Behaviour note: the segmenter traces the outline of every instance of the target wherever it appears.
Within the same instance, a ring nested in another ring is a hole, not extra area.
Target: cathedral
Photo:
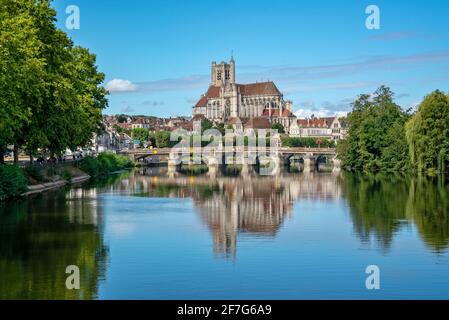
[[[248,84],[238,84],[235,80],[235,62],[232,56],[229,63],[223,62],[219,64],[212,62],[211,71],[211,83],[207,91],[199,100],[193,108],[193,118],[204,117],[212,121],[228,123],[234,122],[237,117],[242,123],[246,123],[255,119],[264,120],[270,124],[279,123],[283,125],[287,132],[291,124],[296,121],[296,117],[292,112],[292,102],[284,100],[282,94],[273,82],[259,82]]]

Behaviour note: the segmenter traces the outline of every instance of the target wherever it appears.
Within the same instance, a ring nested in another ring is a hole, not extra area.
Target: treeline
[[[149,146],[160,148],[166,148],[174,146],[178,142],[171,142],[170,140],[171,132],[167,131],[158,131],[153,133],[149,129],[141,128],[136,128],[131,131],[131,137],[135,140],[139,140],[141,148],[146,144]]]
[[[414,114],[409,110],[404,110],[394,102],[394,94],[388,87],[382,86],[372,95],[363,94],[352,104],[353,110],[348,116],[349,127],[347,138],[338,144],[337,150],[345,168],[351,171],[380,172],[419,172],[430,174],[449,172],[449,97],[440,91],[436,91],[425,97],[423,101],[418,107]]]
[[[326,138],[321,138],[301,137],[297,137],[281,136],[281,140],[283,148],[284,147],[304,147],[319,148],[317,147],[324,148],[335,148],[335,143],[333,140]]]
[[[94,132],[102,130],[102,111],[107,105],[107,92],[102,86],[105,75],[97,71],[95,55],[90,53],[87,49],[75,45],[65,32],[56,28],[56,12],[52,9],[50,0],[0,0],[0,163],[4,162],[3,156],[7,146],[14,145],[15,162],[18,163],[18,149],[24,150],[30,157],[37,154],[38,150],[52,154],[60,154],[68,148],[73,150],[89,143]]]
[[[98,157],[87,157],[82,160],[79,165],[79,168],[86,173],[93,177],[103,176],[116,171],[133,168],[135,163],[127,157],[122,155],[118,155],[110,152],[101,153]]]

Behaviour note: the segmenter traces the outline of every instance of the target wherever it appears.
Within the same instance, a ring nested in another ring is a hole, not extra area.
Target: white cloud
[[[114,92],[133,92],[137,90],[137,86],[130,81],[129,80],[117,79],[113,79],[107,83],[106,88],[109,92],[113,93]]]
[[[121,108],[123,109],[121,109],[123,113],[133,113],[135,111],[134,108],[130,107],[132,106],[127,105],[123,107]]]
[[[313,115],[316,117],[330,117],[334,116],[341,117],[348,115],[348,111],[338,110],[340,111],[333,111],[329,109],[323,108],[317,109],[301,108],[295,112],[295,115],[299,118],[309,118]]]
[[[165,105],[165,102],[163,101],[159,101],[147,100],[141,103],[144,105],[149,106],[161,106]]]

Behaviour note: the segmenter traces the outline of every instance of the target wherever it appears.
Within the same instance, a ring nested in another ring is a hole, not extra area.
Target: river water
[[[192,177],[180,174],[168,174],[164,168],[147,168],[74,187],[46,193],[26,200],[0,205],[0,299],[222,299],[374,299],[449,298],[449,183],[443,179],[406,178],[392,175],[374,177],[325,173],[302,174],[284,172],[276,176],[259,176],[253,172],[243,176],[203,175]],[[80,290],[66,290],[66,268],[74,264],[80,269]],[[367,290],[365,269],[372,264],[379,268],[380,290]]]

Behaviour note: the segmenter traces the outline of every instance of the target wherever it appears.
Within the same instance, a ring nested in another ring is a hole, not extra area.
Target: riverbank
[[[24,197],[54,189],[60,188],[66,185],[82,183],[94,177],[100,177],[124,170],[128,170],[134,167],[134,163],[129,159],[125,157],[111,153],[103,153],[96,157],[87,157],[77,164],[70,164],[52,165],[48,167],[43,167],[38,165],[21,168],[17,166],[8,164],[0,165],[0,201],[3,201],[19,197]]]
[[[92,177],[88,175],[82,175],[84,176],[75,177],[69,180],[60,180],[53,182],[46,183],[35,185],[30,185],[27,187],[28,191],[20,195],[23,197],[26,197],[32,195],[60,188],[65,186],[69,184],[72,185],[82,183],[89,180]]]

